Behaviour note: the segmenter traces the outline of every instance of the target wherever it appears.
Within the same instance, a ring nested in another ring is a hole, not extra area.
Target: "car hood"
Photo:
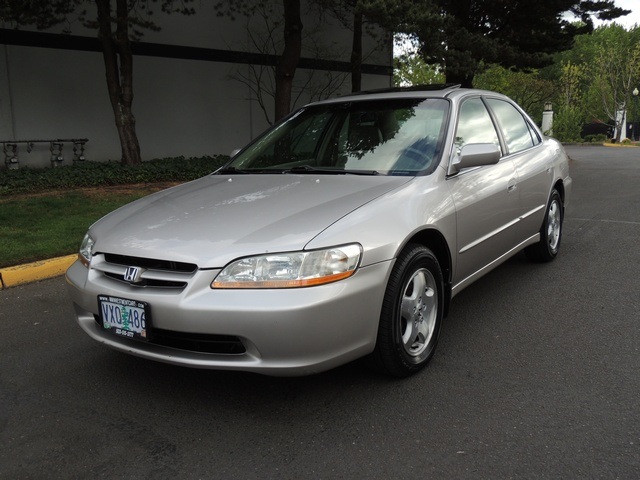
[[[112,212],[90,228],[95,242],[94,252],[195,263],[201,268],[219,268],[239,257],[277,251],[293,251],[303,249],[308,242],[333,223],[364,204],[410,181],[411,177],[365,176],[343,175],[337,176],[293,175],[211,175],[189,183],[151,195]]]

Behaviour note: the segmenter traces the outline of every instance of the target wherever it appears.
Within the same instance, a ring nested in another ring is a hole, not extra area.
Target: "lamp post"
[[[637,107],[639,91],[637,87],[632,91],[632,92],[634,100],[634,110],[633,114],[632,133],[632,139],[633,141],[637,141],[636,127],[637,119]]]

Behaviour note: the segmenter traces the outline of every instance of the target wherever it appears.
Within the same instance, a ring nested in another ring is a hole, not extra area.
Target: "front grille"
[[[187,286],[187,282],[183,282],[163,280],[149,279],[145,279],[140,282],[132,285],[134,286],[143,287],[171,288],[178,288],[182,289]],[[123,275],[108,272],[104,272],[105,276],[122,282],[129,283],[124,280]]]
[[[91,265],[92,269],[101,272],[105,277],[115,281],[122,282],[134,287],[147,288],[156,288],[181,290],[187,287],[189,281],[198,270],[196,264],[166,260],[127,256],[108,253],[94,255]],[[131,282],[124,279],[128,267],[136,267],[142,270],[140,277]]]
[[[120,255],[105,253],[104,256],[106,262],[113,264],[121,265],[125,267],[132,266],[141,267],[147,269],[168,271],[184,273],[192,273],[196,271],[198,267],[194,264],[164,260]]]
[[[212,354],[237,355],[245,354],[246,350],[243,344],[238,337],[229,335],[223,335],[201,334],[181,332],[154,328],[149,331],[149,342],[142,342],[192,352]],[[96,323],[100,326],[102,325],[99,315],[94,315]],[[140,341],[125,339],[123,337],[122,341],[129,342],[138,342]]]

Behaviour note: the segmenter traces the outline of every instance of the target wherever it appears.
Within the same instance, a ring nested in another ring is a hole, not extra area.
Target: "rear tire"
[[[380,318],[376,346],[371,358],[373,365],[378,371],[398,377],[406,377],[424,368],[434,354],[438,339],[443,315],[444,299],[444,283],[441,269],[436,257],[428,248],[418,244],[409,244],[395,262],[386,290]]]
[[[557,256],[560,246],[562,231],[564,209],[561,196],[557,190],[553,189],[549,199],[544,219],[540,232],[540,241],[537,243],[526,248],[525,253],[530,260],[541,262],[548,262],[553,260]]]

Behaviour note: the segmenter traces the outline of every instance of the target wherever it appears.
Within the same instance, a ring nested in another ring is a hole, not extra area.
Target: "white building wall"
[[[119,141],[107,92],[101,55],[91,52],[82,52],[28,47],[8,46],[3,52],[8,58],[4,77],[8,77],[10,87],[4,90],[11,93],[11,101],[6,101],[3,91],[2,106],[11,104],[11,109],[3,110],[0,140],[42,140],[62,138],[89,138],[87,153],[89,158],[102,160],[120,158]],[[47,166],[50,162],[49,144],[34,144],[34,150],[27,155],[25,145],[19,145],[20,166]],[[67,145],[67,156],[70,161],[70,150]]]
[[[143,160],[184,155],[185,157],[224,154],[245,144],[269,126],[248,87],[230,77],[247,65],[240,63],[134,55],[134,98],[133,107]],[[14,45],[0,37],[0,141],[19,140],[45,140],[59,138],[88,138],[85,156],[90,160],[120,160],[119,141],[108,96],[101,52]],[[241,17],[234,21],[216,15],[208,2],[201,2],[196,15],[190,16],[156,14],[155,19],[162,28],[161,32],[147,32],[141,41],[172,46],[239,51],[257,51],[248,37],[266,38],[260,27],[262,18],[252,18],[247,31],[247,19]],[[303,21],[303,57],[314,58],[320,49],[326,60],[350,61],[351,32],[325,16],[321,18],[313,11],[306,11]],[[363,74],[363,89],[390,87],[391,45],[379,49],[375,39],[365,38],[365,63],[386,67],[386,74]],[[20,166],[50,166],[49,145],[37,143],[32,153],[27,153],[24,145],[18,146]],[[95,38],[96,32],[74,23],[72,35]],[[341,93],[350,91],[350,78],[347,72],[333,72],[343,78]],[[71,147],[66,143],[64,152],[65,164],[71,163]],[[295,79],[303,81],[306,70],[298,69]],[[301,98],[297,106],[309,102],[309,98]],[[283,34],[279,29],[276,40]],[[49,32],[60,32],[60,27]]]

